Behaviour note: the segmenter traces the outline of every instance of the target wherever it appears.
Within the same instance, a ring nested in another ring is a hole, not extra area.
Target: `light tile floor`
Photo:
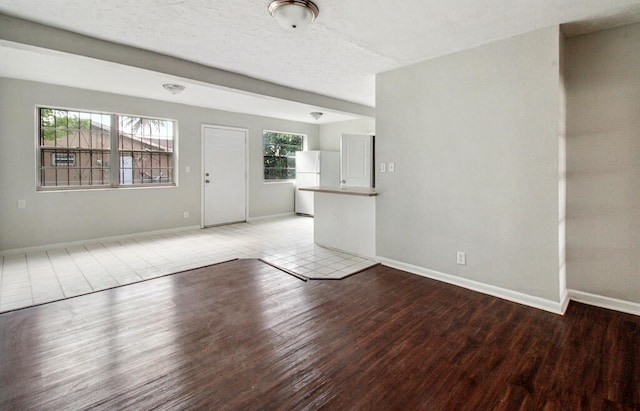
[[[100,242],[88,242],[84,245],[62,248],[54,248],[22,254],[0,256],[0,312],[7,311],[76,296],[238,258],[259,258],[271,264],[313,279],[342,278],[377,264],[373,261],[313,245],[313,218],[291,216],[205,229]]]
[[[314,280],[333,279],[342,279],[377,264],[375,261],[345,253],[317,246],[312,244],[298,247],[261,258],[261,260],[269,264],[286,271],[290,271],[299,276]]]

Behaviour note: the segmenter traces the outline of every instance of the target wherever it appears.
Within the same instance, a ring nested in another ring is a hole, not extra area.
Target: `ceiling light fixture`
[[[281,26],[287,29],[298,29],[306,27],[316,19],[319,13],[319,9],[312,1],[306,0],[273,0],[268,7],[269,12]]]
[[[166,90],[175,95],[181,93],[184,89],[185,91],[185,86],[177,84],[163,84],[163,86]]]
[[[321,112],[311,112],[310,114],[315,120],[319,120],[323,115],[323,113]]]

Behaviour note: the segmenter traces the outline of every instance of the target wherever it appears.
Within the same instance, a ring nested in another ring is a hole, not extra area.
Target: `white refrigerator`
[[[326,186],[331,186],[335,187],[339,186],[340,176],[340,153],[329,151],[298,151],[296,154],[296,180],[295,203],[295,213],[314,216],[314,192],[300,191],[299,187]]]

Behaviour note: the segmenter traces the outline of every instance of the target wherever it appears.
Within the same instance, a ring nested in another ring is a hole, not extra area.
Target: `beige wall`
[[[559,27],[553,27],[377,75],[376,153],[378,162],[395,162],[395,173],[377,173],[377,254],[383,258],[535,297],[557,306],[565,292],[560,287],[559,180],[560,171],[559,122],[561,100]],[[456,251],[467,252],[467,266],[456,265]]]
[[[620,28],[567,39],[567,93],[568,97],[567,140],[568,177],[567,278],[570,289],[636,303],[640,302],[640,23]]]
[[[200,225],[200,207],[201,127],[202,123],[245,128],[249,129],[249,218],[293,212],[293,183],[264,184],[262,172],[262,133],[263,129],[295,132],[308,135],[308,146],[313,149],[319,146],[317,125],[233,113],[131,97],[10,79],[0,78],[0,137],[3,146],[0,152],[0,250],[4,250],[174,228]],[[148,116],[179,120],[178,150],[178,188],[158,188],[72,191],[64,192],[36,192],[35,135],[35,105],[43,105]],[[26,200],[27,208],[17,209],[17,200]],[[183,211],[189,211],[190,219],[183,218]],[[185,172],[186,166],[191,168],[191,174]]]

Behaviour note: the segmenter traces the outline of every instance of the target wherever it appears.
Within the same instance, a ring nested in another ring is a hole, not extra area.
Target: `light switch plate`
[[[18,200],[18,204],[17,205],[19,209],[23,209],[26,208],[26,200]]]
[[[395,166],[394,162],[389,162],[388,167],[388,171],[390,172],[394,172],[395,170]]]
[[[380,166],[380,171],[381,173],[385,173],[386,171],[386,165],[385,163],[381,163]]]

